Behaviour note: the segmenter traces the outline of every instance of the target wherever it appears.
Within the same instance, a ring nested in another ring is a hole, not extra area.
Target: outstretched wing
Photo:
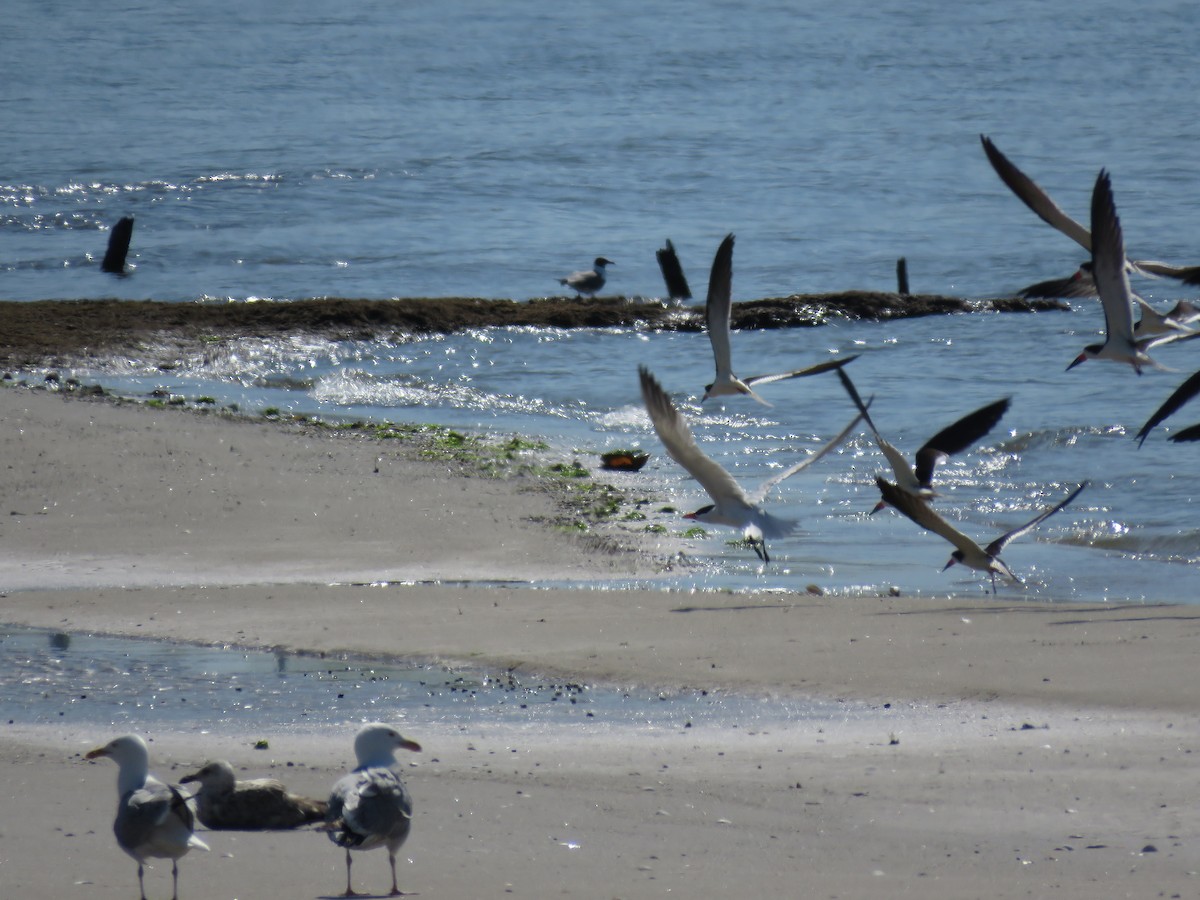
[[[876,483],[886,504],[891,506],[921,527],[941,536],[953,545],[966,556],[973,556],[980,553],[979,545],[954,527],[929,506],[925,500],[901,489],[877,475]]]
[[[1087,251],[1092,251],[1092,237],[1088,229],[1065,213],[1038,185],[1011,162],[993,143],[986,135],[980,135],[982,144],[989,161],[996,172],[1013,193],[1044,221],[1074,240]]]
[[[841,368],[859,357],[856,354],[845,358],[823,362],[803,369],[778,374],[754,376],[742,380],[748,387],[756,384],[766,384],[789,379],[814,375]]]
[[[734,244],[734,234],[727,235],[718,248],[711,268],[706,305],[706,324],[713,351],[718,382],[724,376],[732,376],[730,333],[731,295],[732,285],[732,259]]]
[[[805,469],[819,460],[842,444],[853,430],[864,417],[860,412],[845,428],[818,451],[802,460],[776,474],[762,484],[753,498],[756,502],[762,502],[776,485]]]
[[[918,482],[922,488],[930,488],[935,468],[944,459],[971,447],[988,434],[1008,410],[1011,399],[1005,398],[981,408],[963,417],[930,438],[917,452],[915,474]]]
[[[1142,427],[1136,436],[1140,446],[1151,431],[1159,424],[1174,413],[1200,392],[1200,370],[1183,382],[1153,414]]]
[[[1063,500],[1038,515],[1025,524],[1002,535],[993,541],[987,546],[986,551],[989,555],[994,557],[999,555],[1008,543],[1022,536],[1073,501],[1088,484],[1085,480]]]
[[[751,506],[750,501],[732,476],[721,466],[701,451],[684,419],[654,377],[645,367],[641,365],[639,372],[643,400],[652,423],[669,456],[685,469],[704,489],[718,506],[731,502]]]

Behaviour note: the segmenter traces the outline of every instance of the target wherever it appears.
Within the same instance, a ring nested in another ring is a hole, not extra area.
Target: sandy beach
[[[0,447],[5,473],[0,514],[0,622],[65,630],[316,652],[348,651],[559,675],[591,683],[701,689],[838,700],[855,712],[829,719],[678,729],[522,729],[482,722],[466,731],[408,718],[403,730],[425,747],[408,762],[416,810],[412,836],[400,854],[400,887],[427,897],[787,897],[842,898],[1190,897],[1200,894],[1200,817],[1192,788],[1200,731],[1194,692],[1200,607],[924,599],[530,588],[530,581],[590,582],[653,573],[667,548],[599,540],[547,525],[559,514],[554,496],[529,477],[487,480],[414,455],[410,447],[362,435],[8,387],[0,390]],[[0,894],[34,900],[136,898],[136,866],[113,841],[115,766],[81,756],[114,734],[8,723],[0,727]],[[334,897],[345,887],[342,854],[321,833],[203,833],[212,850],[181,860],[181,898]],[[250,775],[277,774],[295,790],[321,797],[351,762],[352,724],[344,734],[276,734],[268,751],[251,750],[251,734],[150,733],[153,771],[174,781],[209,757],[225,756]],[[379,896],[388,886],[386,854],[376,850],[356,856],[355,887]],[[146,875],[149,897],[170,896],[170,866],[159,863]]]

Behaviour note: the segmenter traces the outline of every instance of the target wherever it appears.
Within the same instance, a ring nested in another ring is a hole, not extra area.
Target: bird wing
[[[1184,381],[1150,417],[1135,436],[1140,446],[1151,431],[1159,424],[1174,413],[1200,392],[1200,370]]]
[[[864,417],[860,412],[845,428],[818,451],[776,474],[766,481],[760,486],[753,499],[758,502],[765,500],[770,491],[778,484],[810,466],[842,444],[853,430]]]
[[[128,792],[121,800],[114,826],[114,832],[119,845],[134,855],[182,856],[189,846],[207,850],[207,845],[193,835],[194,817],[185,795],[174,787],[149,776],[142,788]]]
[[[1185,428],[1171,437],[1172,442],[1193,442],[1200,441],[1200,424]]]
[[[1091,210],[1092,230],[1095,240],[1093,248],[1093,271],[1105,316],[1107,339],[1133,343],[1133,306],[1132,293],[1125,265],[1125,254],[1123,236],[1111,189],[1111,180],[1106,170],[1101,169],[1093,191]]]
[[[753,376],[742,380],[748,387],[756,384],[765,384],[793,378],[810,376],[841,368],[859,357],[857,353],[851,356],[835,360],[826,361],[806,368],[789,372],[769,375]]]
[[[1074,240],[1086,250],[1092,251],[1092,236],[1084,226],[1069,216],[1031,179],[1018,168],[984,135],[980,135],[983,147],[990,163],[1003,182],[1034,212],[1044,221]]]
[[[942,537],[952,544],[966,556],[971,557],[981,553],[979,545],[954,527],[929,506],[927,502],[921,498],[905,491],[877,476],[876,483],[885,502],[907,517],[921,527]]]
[[[704,489],[718,507],[730,504],[753,505],[732,476],[721,466],[701,451],[685,421],[653,375],[644,367],[638,367],[644,403],[652,423],[669,456],[685,469]]]
[[[928,440],[916,453],[915,477],[922,488],[930,487],[935,468],[941,461],[974,445],[996,425],[1006,412],[1010,404],[1008,397],[983,407],[954,422]]]
[[[239,783],[233,792],[213,804],[220,827],[250,829],[275,829],[292,828],[304,823],[324,818],[326,806],[323,802],[292,795],[283,784],[272,779],[259,779],[252,781]]]
[[[1187,285],[1193,286],[1200,285],[1200,266],[1178,266],[1158,261],[1146,260],[1130,261],[1139,271],[1152,275],[1172,278],[1180,281]]]
[[[1094,281],[1089,274],[1077,270],[1074,274],[1066,278],[1043,281],[1028,286],[1017,292],[1018,296],[1024,299],[1050,299],[1089,298],[1097,296],[1096,287]]]
[[[730,330],[732,270],[732,258],[734,243],[734,234],[727,235],[718,248],[711,268],[706,305],[706,324],[713,351],[718,382],[723,376],[732,376]]]
[[[389,769],[370,768],[356,772],[357,778],[355,788],[346,794],[342,817],[346,824],[353,832],[366,838],[385,839],[403,829],[411,819],[413,811],[411,797],[397,775]]]
[[[838,375],[841,382],[865,421],[871,429],[877,445],[889,463],[897,483],[903,483],[903,489],[912,492],[919,490],[920,485],[912,468],[901,452],[880,435],[868,412],[868,404],[864,404],[853,382],[845,372],[839,368]]]
[[[994,557],[999,555],[1007,544],[1027,533],[1043,521],[1069,504],[1089,483],[1085,481],[1079,484],[1066,498],[1041,513],[1026,523],[1002,535],[993,541],[985,548],[987,553]]]

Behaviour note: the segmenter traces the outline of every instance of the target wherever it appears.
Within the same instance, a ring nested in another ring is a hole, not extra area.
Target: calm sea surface
[[[698,295],[720,237],[736,231],[735,300],[849,288],[891,289],[897,256],[908,258],[913,290],[989,298],[1075,269],[1081,250],[1040,222],[995,178],[978,145],[983,132],[1082,220],[1097,170],[1109,167],[1131,256],[1200,264],[1200,74],[1192,40],[1195,6],[1184,2],[947,4],[924,2],[568,4],[517,2],[100,4],[15,0],[0,41],[0,110],[8,127],[0,176],[0,299],[115,297],[217,302],[326,296],[542,297],[598,254],[615,260],[606,292],[654,298],[663,292],[653,251],[671,237]],[[1004,554],[1027,584],[1003,588],[1002,597],[1193,602],[1200,598],[1200,516],[1195,445],[1171,445],[1161,427],[1139,451],[1131,434],[1200,360],[1196,344],[1155,353],[1173,372],[1134,373],[1104,362],[1062,371],[1104,325],[1096,305],[1080,301],[1073,313],[968,316],[734,335],[735,368],[750,375],[860,352],[850,369],[886,436],[909,453],[941,426],[996,397],[1013,396],[1013,407],[983,448],[950,464],[941,511],[984,543],[1090,479],[1078,502]],[[817,445],[848,421],[851,409],[833,377],[765,387],[771,409],[749,402],[697,405],[712,364],[704,334],[493,331],[358,345],[296,342],[226,346],[167,375],[126,359],[80,374],[135,394],[157,387],[240,405],[536,434],[588,463],[604,448],[639,443],[657,456],[630,484],[694,509],[701,493],[664,455],[640,407],[635,366],[649,365],[690,416],[703,446],[750,485]],[[691,563],[667,578],[669,584],[854,593],[896,585],[905,592],[979,594],[982,580],[957,568],[940,574],[950,546],[890,512],[868,518],[882,459],[864,437],[778,490],[771,509],[801,521],[802,532],[773,546],[770,568],[720,533],[685,544]],[[128,277],[99,272],[109,227],[124,214],[137,217]],[[1166,281],[1138,281],[1134,287],[1158,304],[1193,295]],[[1174,428],[1200,421],[1199,405],[1170,420]]]

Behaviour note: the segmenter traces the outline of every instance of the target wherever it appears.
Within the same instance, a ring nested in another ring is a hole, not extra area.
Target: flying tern
[[[741,531],[765,564],[770,562],[765,540],[790,535],[797,527],[796,522],[774,516],[763,509],[762,504],[771,489],[781,482],[811,465],[842,443],[861,419],[861,414],[819,451],[769,478],[752,494],[747,494],[727,470],[701,451],[684,419],[653,375],[643,365],[638,369],[643,400],[652,423],[669,456],[699,482],[713,502],[683,517],[707,524],[726,526]]]
[[[999,536],[984,548],[958,530],[931,508],[925,500],[900,489],[882,477],[877,477],[876,482],[885,502],[921,527],[942,537],[956,547],[943,570],[957,563],[991,575],[992,593],[996,593],[996,575],[1000,574],[1017,583],[1022,582],[999,556],[1007,544],[1027,533],[1043,521],[1070,503],[1088,485],[1085,480],[1064,499],[1024,524]]]
[[[915,467],[911,465],[900,451],[880,435],[854,384],[842,369],[837,375],[873,434],[876,442],[892,469],[896,488],[910,495],[922,498],[935,496],[932,480],[936,467],[951,456],[972,446],[989,433],[1006,412],[1010,404],[1010,398],[998,400],[967,415],[941,430],[922,445],[915,455]],[[876,512],[887,504],[882,501],[871,512]]]
[[[732,233],[724,238],[715,255],[710,275],[706,306],[706,324],[714,356],[716,373],[714,383],[707,385],[701,401],[720,396],[748,395],[767,407],[771,404],[754,391],[751,386],[818,374],[842,367],[855,359],[857,355],[817,364],[803,369],[778,374],[754,376],[740,380],[732,371],[731,350],[731,328],[732,258],[735,238]]]
[[[606,266],[616,264],[602,257],[598,257],[594,260],[593,269],[577,271],[564,278],[559,278],[559,283],[575,290],[577,294],[593,296],[597,292],[603,288],[606,282]]]

